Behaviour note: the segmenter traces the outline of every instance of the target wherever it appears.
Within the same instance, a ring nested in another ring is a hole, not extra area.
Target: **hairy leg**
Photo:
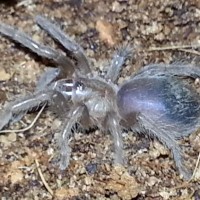
[[[58,92],[54,91],[46,91],[48,92],[41,91],[43,92],[39,92],[27,97],[22,98],[18,100],[8,103],[5,107],[0,113],[0,130],[11,122],[15,121],[15,122],[20,120],[27,112],[33,110],[31,109],[36,109],[41,106],[47,103],[51,105],[53,103],[56,101],[56,104],[63,106],[62,102],[63,102],[64,99],[63,98],[53,97],[56,96]],[[66,108],[65,107],[61,109],[63,110]],[[64,103],[66,102],[65,100]],[[59,102],[60,104],[57,103]]]
[[[35,19],[37,24],[43,29],[50,34],[52,38],[56,39],[64,48],[73,53],[73,54],[77,60],[78,63],[77,66],[76,66],[81,73],[82,74],[87,74],[91,72],[89,64],[87,58],[84,53],[83,49],[79,45],[63,32],[60,28],[56,26],[51,22],[47,19],[41,16],[36,16],[36,18]]]
[[[49,47],[38,43],[32,40],[32,38],[26,34],[17,29],[17,28],[1,23],[0,26],[0,34],[10,38],[20,44],[29,49],[33,52],[40,56],[54,61],[58,66],[59,67],[61,67],[62,71],[65,75],[65,76],[70,75],[74,72],[74,65],[69,58],[68,58],[62,53],[60,53],[53,49]]]
[[[114,159],[116,164],[123,164],[123,143],[121,127],[120,127],[118,118],[117,118],[115,113],[109,113],[107,116],[106,123],[108,131],[109,130],[113,137],[114,141],[115,152],[115,156]]]
[[[138,131],[141,132],[147,133],[153,137],[153,138],[157,138],[159,140],[165,145],[172,151],[176,166],[181,174],[182,174],[184,178],[188,180],[191,176],[191,174],[189,170],[184,166],[181,148],[180,147],[175,138],[174,136],[173,138],[173,130],[170,130],[170,127],[166,127],[166,125],[164,124],[160,124],[158,119],[157,123],[153,120],[145,116],[140,114],[138,117],[138,121],[140,125],[141,129],[141,130]],[[155,125],[156,123],[156,127]]]
[[[105,78],[112,81],[112,82],[116,82],[116,81],[123,66],[123,65],[125,62],[127,58],[131,57],[132,52],[132,48],[131,47],[127,45],[128,46],[125,46],[118,50],[113,56],[110,68],[109,69]]]
[[[72,108],[64,122],[63,129],[60,136],[59,140],[60,156],[60,168],[61,170],[65,170],[69,164],[70,157],[71,153],[71,147],[70,149],[68,142],[69,144],[69,139],[71,135],[73,126],[80,120],[83,113],[85,109],[88,109],[83,105],[80,106]]]
[[[170,76],[175,76],[190,77],[195,79],[196,78],[200,77],[200,69],[198,66],[196,67],[192,65],[187,64],[183,64],[179,63],[180,64],[154,64],[148,65],[143,68],[137,73],[130,78],[134,78],[133,79],[144,77],[148,77],[165,76],[169,75]]]

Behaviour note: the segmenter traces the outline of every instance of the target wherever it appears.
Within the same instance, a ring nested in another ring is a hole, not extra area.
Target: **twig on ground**
[[[0,133],[10,133],[15,132],[16,133],[20,132],[24,132],[32,128],[40,116],[46,105],[45,103],[42,108],[40,110],[37,115],[34,119],[33,121],[28,127],[21,129],[15,130],[17,129],[11,130],[4,130],[0,131]]]
[[[38,173],[42,181],[42,182],[49,193],[53,196],[53,194],[54,194],[52,189],[51,189],[45,179],[41,170],[39,166],[39,163],[37,159],[35,159],[35,163],[37,168]]]

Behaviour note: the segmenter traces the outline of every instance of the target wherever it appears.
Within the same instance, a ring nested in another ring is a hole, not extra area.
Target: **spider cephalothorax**
[[[199,126],[198,120],[200,115],[199,104],[199,96],[195,90],[191,87],[187,81],[177,78],[177,76],[195,79],[200,76],[200,71],[197,67],[193,67],[188,65],[150,65],[143,68],[128,81],[119,87],[115,84],[122,66],[131,53],[131,48],[127,46],[117,51],[114,55],[109,69],[104,78],[97,77],[91,70],[87,57],[85,56],[82,48],[61,31],[61,30],[48,20],[40,16],[36,16],[36,23],[63,46],[68,51],[72,53],[76,63],[67,57],[64,53],[60,53],[51,48],[35,42],[30,37],[14,28],[4,24],[0,24],[0,33],[8,37],[21,44],[40,56],[44,57],[53,61],[58,68],[50,68],[43,74],[38,83],[34,94],[17,100],[8,104],[0,114],[0,130],[6,126],[10,122],[20,120],[26,112],[43,105],[47,105],[63,120],[63,128],[61,131],[59,144],[60,150],[60,168],[64,169],[68,166],[71,151],[68,143],[74,124],[78,122],[85,127],[92,125],[97,125],[100,129],[104,129],[110,132],[114,138],[115,154],[115,162],[123,164],[122,128],[131,129],[139,133],[145,133],[157,138],[169,148],[172,150],[176,164],[179,170],[187,179],[189,174],[182,161],[181,150],[176,140],[191,133],[196,130]]]

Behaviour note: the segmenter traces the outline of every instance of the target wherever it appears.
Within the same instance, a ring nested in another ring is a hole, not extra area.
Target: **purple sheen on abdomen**
[[[137,113],[140,112],[149,112],[147,111],[153,112],[151,111],[158,112],[165,111],[164,104],[163,106],[162,102],[157,101],[153,98],[150,98],[149,100],[149,95],[147,99],[147,95],[149,94],[144,93],[146,91],[141,91],[142,93],[136,93],[136,91],[132,91],[131,93],[127,93],[126,95],[123,95],[120,101],[121,101],[120,107],[124,108],[122,110],[122,111],[127,114],[133,112]]]
[[[135,122],[137,113],[155,113],[160,114],[165,112],[165,106],[162,101],[159,97],[159,91],[160,93],[161,86],[159,86],[160,82],[155,79],[139,79],[135,80],[131,80],[123,85],[118,92],[117,99],[117,103],[119,111],[119,113],[124,120],[130,124]]]
[[[200,111],[199,106],[199,97],[195,95],[194,91],[193,91],[179,80],[178,81],[172,78],[166,77],[156,77],[154,78],[147,78],[133,79],[121,86],[118,92],[117,97],[117,104],[119,113],[122,119],[125,120],[128,125],[132,126],[136,122],[136,118],[137,114],[142,114],[146,116],[155,122],[159,119],[166,124],[177,124],[177,128],[183,129],[184,131],[184,126],[193,126],[196,122],[196,120],[199,116]]]

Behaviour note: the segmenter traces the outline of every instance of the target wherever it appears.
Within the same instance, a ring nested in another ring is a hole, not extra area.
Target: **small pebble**
[[[89,164],[85,166],[87,167],[85,167],[88,174],[92,174],[96,173],[97,169],[97,164],[95,163],[89,163]]]

